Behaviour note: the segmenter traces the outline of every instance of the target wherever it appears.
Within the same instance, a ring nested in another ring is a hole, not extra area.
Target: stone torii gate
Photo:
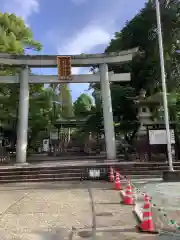
[[[108,65],[120,64],[131,61],[134,55],[138,53],[138,48],[128,50],[117,53],[103,54],[87,54],[70,56],[71,60],[71,67],[86,67],[99,66],[99,73],[93,74],[74,75],[70,78],[64,79],[54,75],[29,75],[29,68],[57,68],[57,58],[61,56],[51,55],[14,55],[2,53],[0,55],[0,65],[15,67],[21,67],[20,75],[12,76],[0,76],[0,83],[20,83],[19,109],[17,134],[16,155],[16,163],[22,164],[26,164],[27,144],[28,123],[29,103],[29,83],[81,83],[100,82],[101,88],[101,94],[103,109],[104,124],[106,148],[107,160],[116,160],[116,146],[114,130],[113,118],[110,88],[110,81],[112,82],[131,81],[130,73],[115,74],[111,72],[108,72]]]

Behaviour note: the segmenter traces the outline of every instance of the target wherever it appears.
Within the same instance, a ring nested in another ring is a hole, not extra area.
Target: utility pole
[[[166,130],[167,140],[167,147],[168,157],[169,169],[170,171],[174,171],[173,166],[172,156],[171,145],[171,137],[169,123],[169,122],[168,103],[167,98],[166,77],[164,59],[164,53],[162,35],[161,21],[160,10],[160,5],[159,0],[155,0],[156,2],[156,9],[157,27],[158,36],[159,48],[160,62],[161,72],[162,88],[163,96],[164,114]]]

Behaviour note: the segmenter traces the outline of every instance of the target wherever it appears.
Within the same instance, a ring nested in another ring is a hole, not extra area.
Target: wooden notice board
[[[57,56],[57,60],[58,72],[59,80],[71,80],[72,78],[71,67],[72,69],[71,63],[72,61],[70,56]]]

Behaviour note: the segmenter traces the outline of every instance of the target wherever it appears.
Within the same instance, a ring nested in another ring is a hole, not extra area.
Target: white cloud
[[[111,38],[111,36],[106,30],[99,26],[92,25],[88,26],[87,26],[74,36],[72,36],[72,38],[62,41],[66,43],[63,47],[63,45],[58,47],[58,54],[63,55],[73,55],[85,53],[90,53],[96,46],[104,44],[107,44]],[[79,68],[73,68],[73,74],[78,74],[79,72]]]
[[[3,6],[3,10],[7,12],[16,14],[17,16],[22,17],[25,21],[26,22],[30,16],[34,13],[39,11],[39,0],[5,0]]]
[[[120,15],[119,10],[119,0],[113,0],[117,3],[112,5],[111,1],[107,0],[103,6],[100,4],[93,9],[89,23],[82,28],[77,30],[79,31],[73,35],[69,38],[60,38],[60,42],[58,43],[57,50],[58,54],[63,55],[70,55],[94,53],[95,49],[99,49],[102,53],[104,50],[104,46],[107,45],[112,38],[115,31],[115,22],[119,15]],[[91,91],[86,92],[89,86],[88,82],[83,84],[70,84],[70,89],[71,87],[73,100],[74,102],[80,94],[84,92],[91,95]],[[81,68],[72,68],[72,74],[85,74],[89,73],[89,69]],[[87,2],[89,0],[70,0],[76,4],[82,4]],[[62,36],[62,33],[57,35]],[[83,20],[82,23],[83,25]]]
[[[88,26],[86,27],[76,35],[71,37],[67,43],[65,40],[66,44],[65,47],[59,47],[58,52],[62,54],[70,54],[72,55],[79,54],[91,51],[94,47],[98,45],[105,44],[108,42],[109,42],[111,35],[106,31],[102,28],[98,26]]]
[[[86,0],[71,0],[71,3],[78,4],[82,4],[82,8],[84,7],[85,13],[88,11],[87,16],[79,12],[77,19],[78,28],[75,28],[76,34],[69,38],[61,37],[66,35],[65,34],[69,35],[74,29],[68,28],[64,31],[51,34],[49,34],[50,41],[53,45],[57,46],[57,50],[58,54],[63,55],[68,55],[85,53],[94,53],[96,49],[103,52],[105,47],[114,36],[114,32],[120,30],[124,25],[127,19],[131,19],[139,10],[144,4],[145,0],[141,0],[135,1],[129,0],[125,1],[117,0],[109,1],[111,0],[98,0],[94,1]],[[73,101],[83,92],[88,88],[88,84],[71,84],[71,88],[73,93]],[[83,73],[87,73],[89,72],[82,68],[73,68],[72,70],[73,74]],[[86,3],[92,3],[96,2],[94,6],[87,9]],[[76,27],[76,18],[72,18],[72,27]],[[131,9],[129,6],[130,2],[138,2]],[[83,28],[79,28],[79,23],[81,19],[81,26],[85,26]],[[55,43],[54,36],[60,36],[55,38],[58,42]],[[88,25],[84,25],[89,21]],[[83,11],[83,9],[79,10]]]
[[[74,55],[84,53],[91,53],[93,49],[99,45],[103,44],[107,44],[111,38],[111,34],[104,29],[103,27],[95,25],[88,25],[80,31],[74,36],[68,39],[63,39],[63,43],[65,43],[64,45],[60,45],[58,48],[58,54],[63,55]],[[90,95],[91,95],[91,92],[88,93],[87,90],[89,86],[88,82],[83,84],[70,84],[70,87],[73,93],[72,95],[73,97],[73,101],[75,101],[80,94],[84,92]],[[91,74],[87,68],[72,68],[72,74],[87,73]]]

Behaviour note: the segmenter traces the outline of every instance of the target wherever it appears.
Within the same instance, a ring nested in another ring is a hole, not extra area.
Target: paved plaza
[[[65,239],[70,240],[80,240],[84,239],[95,240],[126,240],[145,239],[149,240],[162,239],[179,239],[168,236],[160,236],[145,234],[139,234],[135,229],[136,222],[132,212],[132,207],[120,204],[120,196],[118,191],[114,191],[112,184],[104,182],[91,182],[86,181],[82,182],[37,183],[17,183],[0,185],[0,191],[1,195],[0,202],[0,240],[61,240]],[[169,184],[168,187],[163,183],[158,180],[154,182],[139,181],[135,184],[143,190],[146,189],[157,203],[167,208],[168,214],[175,214],[174,217],[178,218],[177,212],[180,207],[180,201],[178,189],[180,190],[179,184]],[[171,202],[170,191],[173,195],[174,203]]]

